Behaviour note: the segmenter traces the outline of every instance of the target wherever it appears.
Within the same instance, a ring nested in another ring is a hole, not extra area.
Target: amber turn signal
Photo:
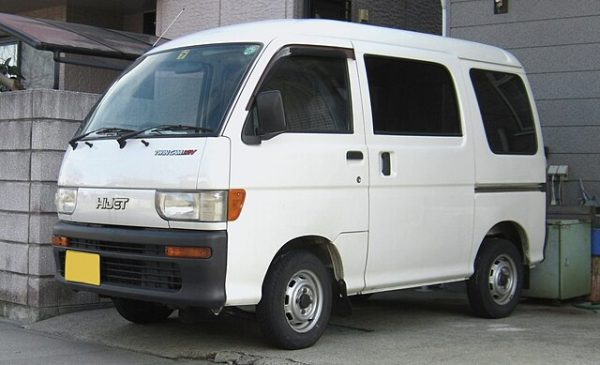
[[[230,189],[228,196],[228,221],[235,221],[240,215],[245,201],[246,193],[244,189]]]
[[[202,259],[206,259],[212,257],[212,252],[211,248],[203,247],[182,247],[166,246],[165,249],[165,255],[168,257],[183,258]]]
[[[53,246],[66,247],[68,246],[68,238],[63,236],[53,236],[52,239],[52,244]]]

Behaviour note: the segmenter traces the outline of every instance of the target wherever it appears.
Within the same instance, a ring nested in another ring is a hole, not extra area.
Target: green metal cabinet
[[[522,295],[526,297],[554,299],[562,300],[587,295],[591,292],[591,228],[590,223],[579,220],[547,220],[547,234],[544,261],[530,271],[529,289],[524,290]]]

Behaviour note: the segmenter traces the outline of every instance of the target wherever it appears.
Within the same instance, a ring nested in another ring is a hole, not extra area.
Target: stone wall
[[[57,220],[54,204],[54,196],[59,169],[66,146],[81,121],[98,98],[97,94],[91,94],[42,89],[0,93],[0,316],[27,322],[39,320],[67,311],[101,303],[96,295],[75,292],[58,286],[53,277],[55,270],[51,244],[52,227]]]

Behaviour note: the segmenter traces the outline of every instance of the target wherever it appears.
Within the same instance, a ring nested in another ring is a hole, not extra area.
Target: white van
[[[58,281],[71,288],[112,297],[119,313],[132,322],[145,323],[166,319],[174,309],[207,308],[218,314],[223,307],[256,305],[257,316],[266,338],[277,346],[290,349],[308,347],[317,341],[327,325],[333,304],[347,305],[349,296],[466,280],[470,302],[476,315],[495,318],[509,315],[517,305],[527,269],[542,260],[545,234],[545,160],[538,118],[524,70],[515,57],[501,49],[469,42],[372,26],[321,20],[288,20],[253,23],[205,31],[171,41],[148,52],[115,82],[86,119],[64,156],[56,199],[60,222],[55,226],[53,239]]]

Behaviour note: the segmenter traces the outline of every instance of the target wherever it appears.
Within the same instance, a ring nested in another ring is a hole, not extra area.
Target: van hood
[[[59,186],[122,189],[160,189],[193,190],[206,187],[198,185],[212,185],[211,188],[222,188],[223,181],[211,181],[210,175],[218,176],[223,174],[209,171],[201,171],[202,161],[209,143],[221,145],[221,156],[213,156],[224,164],[221,168],[228,171],[228,140],[221,138],[146,138],[147,146],[139,139],[129,139],[122,150],[115,139],[80,141],[75,149],[69,147],[64,157],[58,182]]]

